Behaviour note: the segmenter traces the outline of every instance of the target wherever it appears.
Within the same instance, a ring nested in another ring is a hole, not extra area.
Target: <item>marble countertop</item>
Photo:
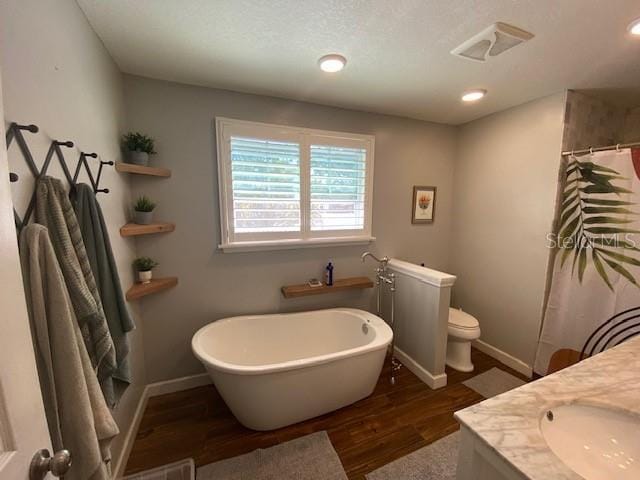
[[[571,470],[554,454],[546,444],[539,429],[540,420],[546,411],[562,405],[577,403],[620,409],[640,415],[640,337],[636,337],[619,346],[587,359],[573,366],[455,413],[458,421],[467,427],[488,445],[492,450],[505,459],[517,470],[532,480],[579,480],[583,478]]]

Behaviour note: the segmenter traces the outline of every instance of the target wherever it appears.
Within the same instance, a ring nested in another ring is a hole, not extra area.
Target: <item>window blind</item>
[[[233,225],[236,233],[284,232],[299,232],[301,228],[300,199],[300,147],[298,143],[239,137],[232,136],[230,140],[233,213]]]
[[[310,226],[312,231],[335,230],[360,230],[364,228],[365,218],[366,166],[366,150],[359,148],[350,148],[321,145],[310,145]]]

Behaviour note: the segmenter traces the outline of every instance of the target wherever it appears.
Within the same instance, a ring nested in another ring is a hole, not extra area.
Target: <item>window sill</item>
[[[354,237],[337,237],[319,238],[304,240],[297,239],[293,240],[258,241],[238,242],[226,244],[222,244],[217,247],[225,253],[250,252],[298,249],[322,247],[350,246],[355,245],[365,245],[375,241],[375,237],[369,236],[356,236]]]

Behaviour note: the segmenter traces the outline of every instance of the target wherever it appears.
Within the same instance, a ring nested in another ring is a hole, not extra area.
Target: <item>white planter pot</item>
[[[152,271],[150,270],[148,271],[138,271],[138,276],[140,283],[147,284],[145,283],[150,283],[152,278]]]

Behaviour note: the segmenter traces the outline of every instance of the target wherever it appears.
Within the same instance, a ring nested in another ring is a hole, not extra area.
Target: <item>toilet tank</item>
[[[451,289],[456,280],[456,276],[392,258],[387,266],[396,277],[395,308],[395,321],[394,328],[396,357],[411,371],[433,389],[446,386],[447,382],[445,367],[448,319]],[[390,320],[390,298],[384,298],[384,318]],[[386,291],[385,297],[389,295]]]

